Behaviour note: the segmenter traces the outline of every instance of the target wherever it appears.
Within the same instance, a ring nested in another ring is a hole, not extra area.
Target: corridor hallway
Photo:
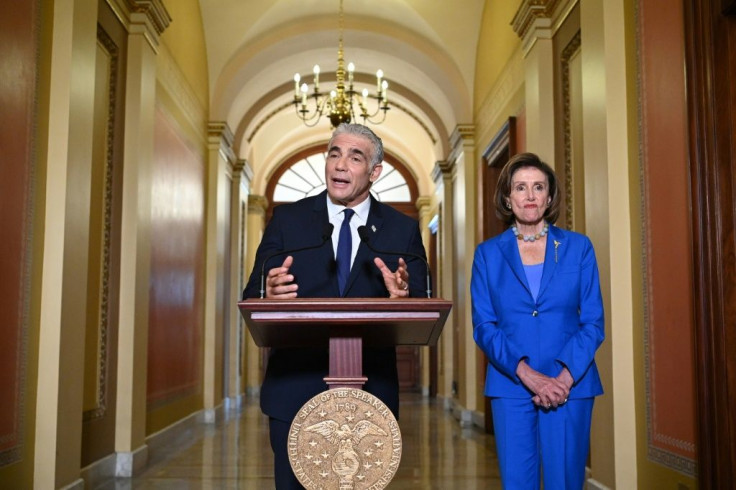
[[[178,436],[157,448],[151,447],[148,469],[137,478],[111,480],[90,488],[100,490],[147,489],[237,489],[258,490],[273,489],[272,455],[269,443],[267,418],[261,414],[257,399],[248,398],[239,412],[232,409],[211,427],[199,421],[180,431]],[[444,409],[441,402],[411,393],[402,393],[399,424],[402,432],[403,448],[400,468],[388,488],[393,489],[489,489],[501,489],[493,437],[483,433],[476,427],[463,428],[450,412]]]

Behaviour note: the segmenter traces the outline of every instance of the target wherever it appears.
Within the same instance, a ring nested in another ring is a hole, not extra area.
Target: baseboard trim
[[[586,481],[585,486],[585,490],[611,490],[610,488],[592,478],[588,478]]]
[[[148,446],[144,444],[144,445],[131,452],[117,452],[115,455],[115,476],[129,478],[138,475],[146,468],[148,461]]]
[[[455,400],[452,400],[451,411],[453,415],[458,421],[462,427],[468,427],[473,425],[473,415],[472,411],[467,409]]]
[[[58,487],[62,490],[84,490],[85,486],[84,480],[81,478],[79,479],[78,479],[74,482],[68,485],[62,487]]]
[[[213,409],[204,409],[194,413],[148,436],[145,444],[131,452],[118,452],[105,457],[87,466],[80,471],[82,482],[80,489],[87,488],[96,488],[101,484],[115,478],[131,478],[137,476],[154,463],[163,460],[170,452],[171,447],[185,448],[200,438],[204,429],[208,425],[225,418],[225,407],[221,405]],[[240,407],[240,401],[233,403],[236,407]],[[70,485],[69,490],[76,490],[76,487]]]
[[[245,398],[244,393],[239,395],[225,398],[224,403],[224,411],[240,411],[243,405]]]

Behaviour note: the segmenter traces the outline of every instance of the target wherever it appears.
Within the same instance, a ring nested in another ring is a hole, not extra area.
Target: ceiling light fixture
[[[356,113],[363,119],[363,123],[381,124],[385,120],[386,114],[389,109],[387,95],[388,83],[383,77],[383,72],[380,68],[376,74],[376,94],[369,94],[369,90],[364,88],[359,96],[354,89],[353,81],[355,67],[352,62],[348,64],[346,73],[343,52],[343,0],[340,0],[339,17],[339,34],[338,63],[336,73],[337,86],[327,94],[320,91],[319,82],[320,66],[315,64],[313,71],[313,89],[310,95],[308,86],[305,82],[300,85],[301,77],[299,73],[294,75],[294,92],[293,103],[298,117],[309,127],[315,126],[323,115],[329,118],[331,124],[334,129],[340,124],[356,120]],[[376,108],[372,111],[368,110],[369,99],[376,100]],[[313,105],[313,109],[308,109],[308,105]],[[359,110],[354,109],[356,103]],[[308,104],[309,99],[314,102]]]

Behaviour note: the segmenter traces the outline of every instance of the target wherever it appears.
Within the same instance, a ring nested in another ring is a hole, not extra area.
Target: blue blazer
[[[328,373],[329,362],[328,349],[324,348],[289,348],[271,349],[260,396],[262,412],[272,417],[290,422],[305,402],[328,388],[323,379]],[[325,193],[276,207],[257,251],[253,270],[243,294],[244,299],[260,297],[260,278],[263,261],[274,252],[298,248],[320,243],[325,225],[329,223]],[[417,221],[376,200],[371,196],[371,206],[366,226],[371,236],[371,245],[378,250],[412,253],[427,259]],[[298,298],[321,298],[340,297],[332,241],[328,240],[321,247],[292,254],[294,260],[290,270],[299,286]],[[381,399],[398,419],[398,381],[395,348],[363,348],[363,374],[369,379],[363,388]],[[343,296],[355,298],[364,297],[389,297],[381,272],[372,261],[379,255],[393,272],[398,266],[399,256],[376,254],[361,242],[358,249]],[[404,255],[410,276],[410,295],[414,297],[426,297],[426,270],[424,261]],[[280,255],[269,260],[265,267],[266,271],[281,264],[288,255]]]
[[[592,244],[586,236],[550,226],[540,287],[536,302],[531,294],[518,250],[517,239],[510,230],[480,244],[475,251],[471,282],[472,315],[475,341],[489,359],[484,395],[491,397],[523,398],[533,396],[515,374],[520,359],[525,359],[532,368],[551,377],[557,376],[564,365],[575,379],[569,398],[593,397],[604,393],[593,355],[604,339],[604,315],[597,264]]]

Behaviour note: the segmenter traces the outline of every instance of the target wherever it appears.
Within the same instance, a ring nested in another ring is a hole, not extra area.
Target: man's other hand
[[[293,261],[293,256],[287,256],[281,266],[270,269],[266,279],[266,298],[287,299],[297,298],[298,285],[294,282],[294,276],[288,273]]]

